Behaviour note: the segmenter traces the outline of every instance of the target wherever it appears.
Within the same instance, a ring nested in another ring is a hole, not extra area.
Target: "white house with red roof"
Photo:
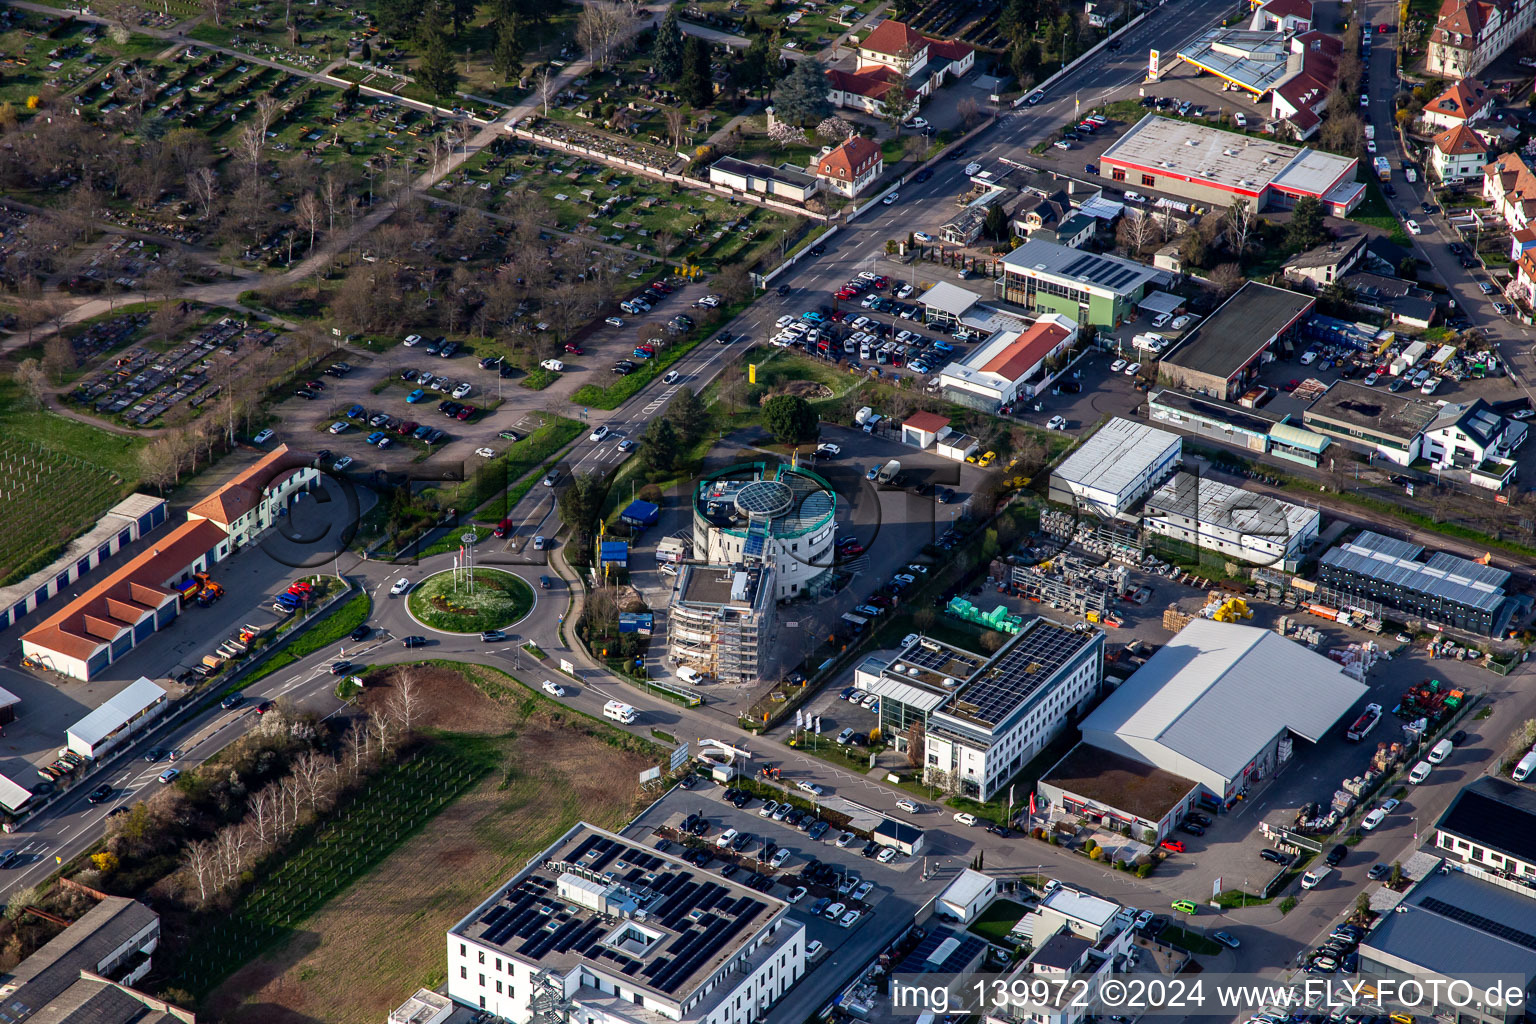
[[[1536,24],[1536,0],[1443,0],[1426,52],[1426,71],[1442,77],[1460,78],[1478,73]]]
[[[1468,78],[1455,82],[1434,99],[1424,105],[1421,117],[1427,128],[1438,131],[1447,130],[1460,125],[1469,126],[1490,115],[1494,106],[1494,95],[1478,81]]]
[[[883,116],[886,102],[894,97],[894,90],[901,87],[903,99],[913,105],[952,79],[963,77],[974,67],[975,50],[965,43],[928,38],[900,21],[887,18],[858,42],[852,67],[834,68],[828,71],[831,100],[835,106],[860,109]]]
[[[1507,153],[1484,166],[1483,196],[1512,232],[1527,228],[1536,218],[1536,176],[1517,154]]]
[[[1312,28],[1313,18],[1313,5],[1311,0],[1270,0],[1256,9],[1250,27],[1255,30],[1276,30],[1288,32],[1307,32]]]
[[[1437,178],[1443,182],[1481,177],[1483,167],[1487,161],[1488,148],[1478,134],[1465,125],[1456,125],[1436,135],[1429,150],[1429,163]]]
[[[1294,136],[1299,139],[1311,138],[1321,124],[1321,115],[1337,81],[1337,70],[1342,48],[1341,40],[1318,31],[1307,31],[1290,38],[1288,64],[1297,65],[1293,73],[1289,73],[1271,92],[1271,116],[1289,123]]]
[[[875,142],[860,136],[852,136],[841,144],[823,153],[816,161],[814,167],[815,176],[827,190],[848,198],[856,197],[866,188],[878,180],[883,172],[883,160],[880,148]]]
[[[1078,323],[1058,313],[1044,313],[1022,331],[1000,330],[961,360],[944,366],[940,379],[946,398],[992,411],[1034,396],[1049,386],[1052,379],[1048,361],[1070,349],[1078,334]]]

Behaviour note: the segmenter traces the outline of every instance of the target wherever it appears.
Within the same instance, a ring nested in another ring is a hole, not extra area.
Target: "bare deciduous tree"
[[[1237,199],[1228,208],[1225,217],[1225,225],[1228,243],[1240,264],[1250,245],[1249,237],[1253,227],[1254,217],[1252,207],[1246,202]]]
[[[39,360],[35,358],[22,359],[14,374],[14,378],[28,396],[33,405],[39,409],[44,408],[49,388],[48,377]]]
[[[308,251],[313,252],[315,236],[325,218],[325,213],[321,200],[312,192],[305,192],[295,205],[294,214],[295,223],[302,230],[307,231],[309,239]]]
[[[405,670],[397,674],[393,692],[389,698],[386,710],[397,726],[402,737],[410,737],[414,722],[418,722],[423,708],[423,697],[415,673],[409,670]]]
[[[196,906],[203,906],[216,891],[214,883],[217,861],[217,857],[212,843],[207,840],[189,843],[184,852],[183,869],[187,876],[189,889],[196,892]]]

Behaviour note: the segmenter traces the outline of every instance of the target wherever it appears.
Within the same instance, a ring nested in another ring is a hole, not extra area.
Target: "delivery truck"
[[[1378,156],[1374,159],[1373,163],[1378,179],[1383,182],[1390,181],[1391,177],[1391,171],[1389,163],[1385,157]]]

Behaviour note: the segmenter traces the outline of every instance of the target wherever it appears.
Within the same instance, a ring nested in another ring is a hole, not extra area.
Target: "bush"
[[[1102,861],[1104,855],[1102,847],[1094,846],[1089,852],[1088,854],[1091,860],[1097,861]]]
[[[1146,878],[1151,872],[1154,865],[1150,863],[1145,863],[1137,866],[1136,871],[1137,878]]]
[[[1296,896],[1287,896],[1280,902],[1279,907],[1282,914],[1287,914],[1297,906],[1298,902]]]

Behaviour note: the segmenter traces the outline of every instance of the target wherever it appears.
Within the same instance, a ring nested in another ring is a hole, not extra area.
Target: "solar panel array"
[[[1419,905],[1425,909],[1451,920],[1466,924],[1492,936],[1511,942],[1536,952],[1536,935],[1516,928],[1433,897],[1426,897],[1419,901]]]
[[[989,725],[996,725],[1005,719],[1079,652],[1094,641],[1095,633],[1078,633],[1043,620],[1037,620],[1013,645],[951,702],[950,710]]]
[[[1061,276],[1072,277],[1115,290],[1119,290],[1142,275],[1142,270],[1100,256],[1085,254],[1069,263],[1061,272]]]
[[[973,936],[959,934],[948,928],[940,927],[933,929],[913,948],[892,973],[896,975],[944,972],[953,972],[968,964],[978,956],[986,944],[982,939]],[[942,962],[935,964],[929,962],[929,958],[947,941],[952,939],[958,940],[959,944]]]
[[[1324,568],[1363,577],[1413,593],[1421,594],[1488,612],[1496,610],[1505,598],[1503,587],[1509,576],[1508,572],[1440,551],[1423,563],[1414,560],[1423,548],[1366,530],[1350,543],[1338,546],[1325,553],[1320,563]]]
[[[666,858],[597,833],[583,839],[561,865],[550,868],[556,875],[570,867],[604,882],[622,885],[646,914],[642,928],[656,926],[672,933],[638,956],[602,943],[616,922],[559,898],[554,878],[534,872],[514,886],[476,922],[479,941],[504,947],[534,961],[553,953],[571,953],[592,962],[595,966],[632,978],[638,975],[647,985],[667,994],[674,992],[767,911],[767,904],[708,876],[699,876]]]

